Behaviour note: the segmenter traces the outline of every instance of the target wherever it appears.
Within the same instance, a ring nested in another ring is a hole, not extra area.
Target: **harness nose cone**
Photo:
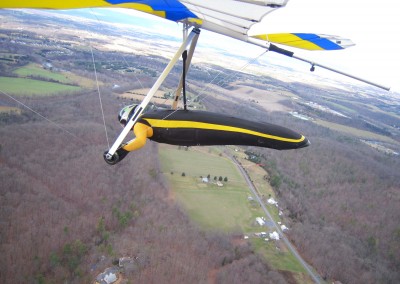
[[[303,148],[307,147],[311,145],[311,143],[308,139],[308,138],[305,137],[305,138],[301,144],[300,144],[298,148]]]

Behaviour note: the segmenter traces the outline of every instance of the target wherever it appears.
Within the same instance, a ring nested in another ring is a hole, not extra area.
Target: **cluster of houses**
[[[267,241],[272,240],[279,240],[280,238],[280,234],[276,231],[268,232],[270,233],[262,232],[253,234],[257,237],[263,238]],[[265,217],[256,217],[255,221],[259,226],[263,226],[272,227],[274,226],[272,222],[268,221],[265,220]],[[278,204],[278,202],[271,197],[267,201],[267,203],[275,206],[279,209]],[[279,221],[276,223],[279,225],[282,232],[288,230],[288,227],[283,224]],[[279,215],[280,216],[284,215],[283,214],[281,210],[279,210]],[[254,199],[251,196],[247,198],[250,201]],[[244,239],[248,239],[250,237],[246,235],[245,234]]]

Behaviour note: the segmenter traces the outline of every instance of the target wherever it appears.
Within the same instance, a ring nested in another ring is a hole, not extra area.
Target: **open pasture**
[[[183,147],[180,149],[176,146],[165,145],[165,150],[160,153],[163,163],[163,171],[168,172],[173,171],[180,174],[183,172],[188,176],[200,178],[200,176],[205,177],[210,174],[212,181],[214,176],[220,176],[228,178],[230,184],[240,182],[240,184],[248,188],[240,173],[232,162],[228,159],[222,156],[220,156],[207,147],[192,147],[187,150]],[[162,150],[164,150],[164,146],[163,144]],[[204,149],[209,149],[205,151]]]
[[[42,78],[60,82],[61,83],[71,83],[71,82],[66,76],[59,72],[54,72],[50,70],[42,68],[40,65],[34,64],[32,63],[25,66],[19,68],[14,71],[13,73],[18,75],[20,77],[25,77]]]
[[[190,148],[186,151],[183,147],[179,150],[177,146],[162,145],[160,148],[160,158],[162,166],[162,170],[170,183],[174,198],[178,201],[188,213],[191,218],[203,228],[230,232],[237,231],[242,232],[254,230],[252,227],[256,216],[260,216],[262,213],[258,207],[253,208],[248,200],[250,193],[247,185],[238,170],[230,160],[217,154],[213,151],[204,151],[204,146],[201,150],[196,147]],[[223,186],[221,187],[214,183],[214,176],[228,178],[227,182],[222,181]],[[210,183],[203,183],[200,176],[206,177],[210,174]],[[181,175],[185,172],[185,176]]]
[[[1,91],[9,94],[23,96],[45,96],[60,95],[71,94],[82,90],[82,88],[77,86],[66,85],[58,83],[37,80],[25,78],[5,77],[0,77],[0,81]]]

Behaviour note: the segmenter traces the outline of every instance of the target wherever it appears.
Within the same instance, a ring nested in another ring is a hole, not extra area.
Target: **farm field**
[[[43,68],[39,65],[31,63],[23,67],[16,69],[13,73],[19,76],[20,77],[38,77],[52,80],[57,81],[61,83],[72,83],[71,80],[61,73],[51,71]]]
[[[256,217],[262,214],[261,210],[253,208],[248,200],[250,193],[245,182],[236,168],[229,159],[218,155],[216,151],[211,148],[207,151],[198,147],[194,147],[187,150],[183,147],[179,150],[178,146],[162,145],[160,148],[160,158],[162,166],[162,170],[170,183],[172,190],[174,199],[183,206],[191,218],[202,227],[206,229],[221,230],[228,232],[240,232],[252,230],[252,223]],[[222,181],[223,187],[218,186],[214,180],[214,177],[228,178],[228,182]],[[200,176],[206,177],[210,174],[210,179],[209,183],[202,182]]]
[[[71,94],[82,90],[82,88],[77,86],[66,85],[58,83],[37,80],[25,78],[5,77],[0,77],[0,83],[2,91],[13,95],[26,96],[48,96],[66,94],[71,93]]]
[[[97,86],[95,81],[70,72],[57,72],[45,69],[39,64],[31,63],[16,69],[12,72],[18,77],[0,77],[1,90],[6,93],[13,95],[24,96],[47,96],[71,94],[82,91],[84,89],[91,89]],[[99,86],[103,85],[103,83],[99,81]]]
[[[284,245],[276,242],[266,242],[262,239],[253,239],[252,242],[257,251],[261,253],[275,269],[285,270],[300,274],[306,272],[305,270],[293,255],[287,249]]]
[[[167,151],[161,151],[161,157],[163,164],[163,170],[167,172],[173,171],[180,174],[184,171],[187,177],[191,177],[200,178],[200,176],[206,177],[209,173],[212,180],[214,176],[220,176],[228,178],[228,187],[243,187],[247,188],[246,184],[239,172],[229,159],[225,158],[213,149],[209,147],[191,147],[186,150],[183,146],[180,150],[178,146],[162,145],[161,150],[169,150]]]
[[[135,100],[137,101],[141,101],[144,99],[145,95],[146,94],[133,93],[131,90],[130,92],[126,92],[122,94],[118,95],[118,97],[125,99]],[[152,100],[153,103],[159,105],[164,104],[168,101],[166,100],[168,99],[162,98],[163,92],[159,91],[158,90],[155,96]]]
[[[160,105],[171,104],[175,95],[175,91],[173,90],[166,89],[164,90],[159,90],[157,91],[152,99],[152,102],[157,105]],[[123,94],[118,95],[118,97],[131,100],[142,101],[149,91],[151,89],[147,89],[143,88],[145,89],[136,89],[124,92]],[[188,105],[191,108],[200,109],[204,109],[204,108],[201,103],[193,101],[193,99],[197,97],[193,94],[187,91]]]
[[[239,229],[243,233],[252,233],[267,229],[254,224],[255,217],[265,215],[256,202],[249,202],[249,197],[252,195],[245,181],[232,161],[223,155],[220,147],[192,147],[188,149],[162,144],[160,148],[160,157],[163,174],[168,178],[174,198],[188,211],[190,216],[203,227],[211,229],[217,229],[222,228],[225,232]],[[246,170],[257,189],[259,195],[265,201],[269,198],[276,198],[271,186],[264,178],[268,175],[263,169],[242,157],[245,153],[237,152],[237,159]],[[275,221],[282,221],[279,215],[279,209],[274,205],[266,204]],[[215,183],[221,176],[222,180],[227,176],[228,182],[221,181],[224,186],[220,187]],[[201,177],[206,177],[210,174],[210,183],[202,182]]]

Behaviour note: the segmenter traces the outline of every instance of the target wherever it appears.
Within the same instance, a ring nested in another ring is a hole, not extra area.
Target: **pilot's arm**
[[[109,160],[105,158],[106,162],[111,165],[114,165],[119,162],[124,158],[125,158],[128,153],[132,151],[137,150],[145,146],[147,138],[152,137],[153,133],[153,129],[149,126],[145,124],[139,122],[135,124],[133,131],[135,135],[135,138],[125,144],[121,145],[121,146],[115,153],[112,159],[110,160]]]
[[[137,150],[145,146],[147,138],[149,138],[153,136],[153,129],[149,126],[145,124],[138,122],[134,127],[133,131],[135,135],[135,138],[130,141],[123,146],[122,149],[128,152],[132,151]]]

